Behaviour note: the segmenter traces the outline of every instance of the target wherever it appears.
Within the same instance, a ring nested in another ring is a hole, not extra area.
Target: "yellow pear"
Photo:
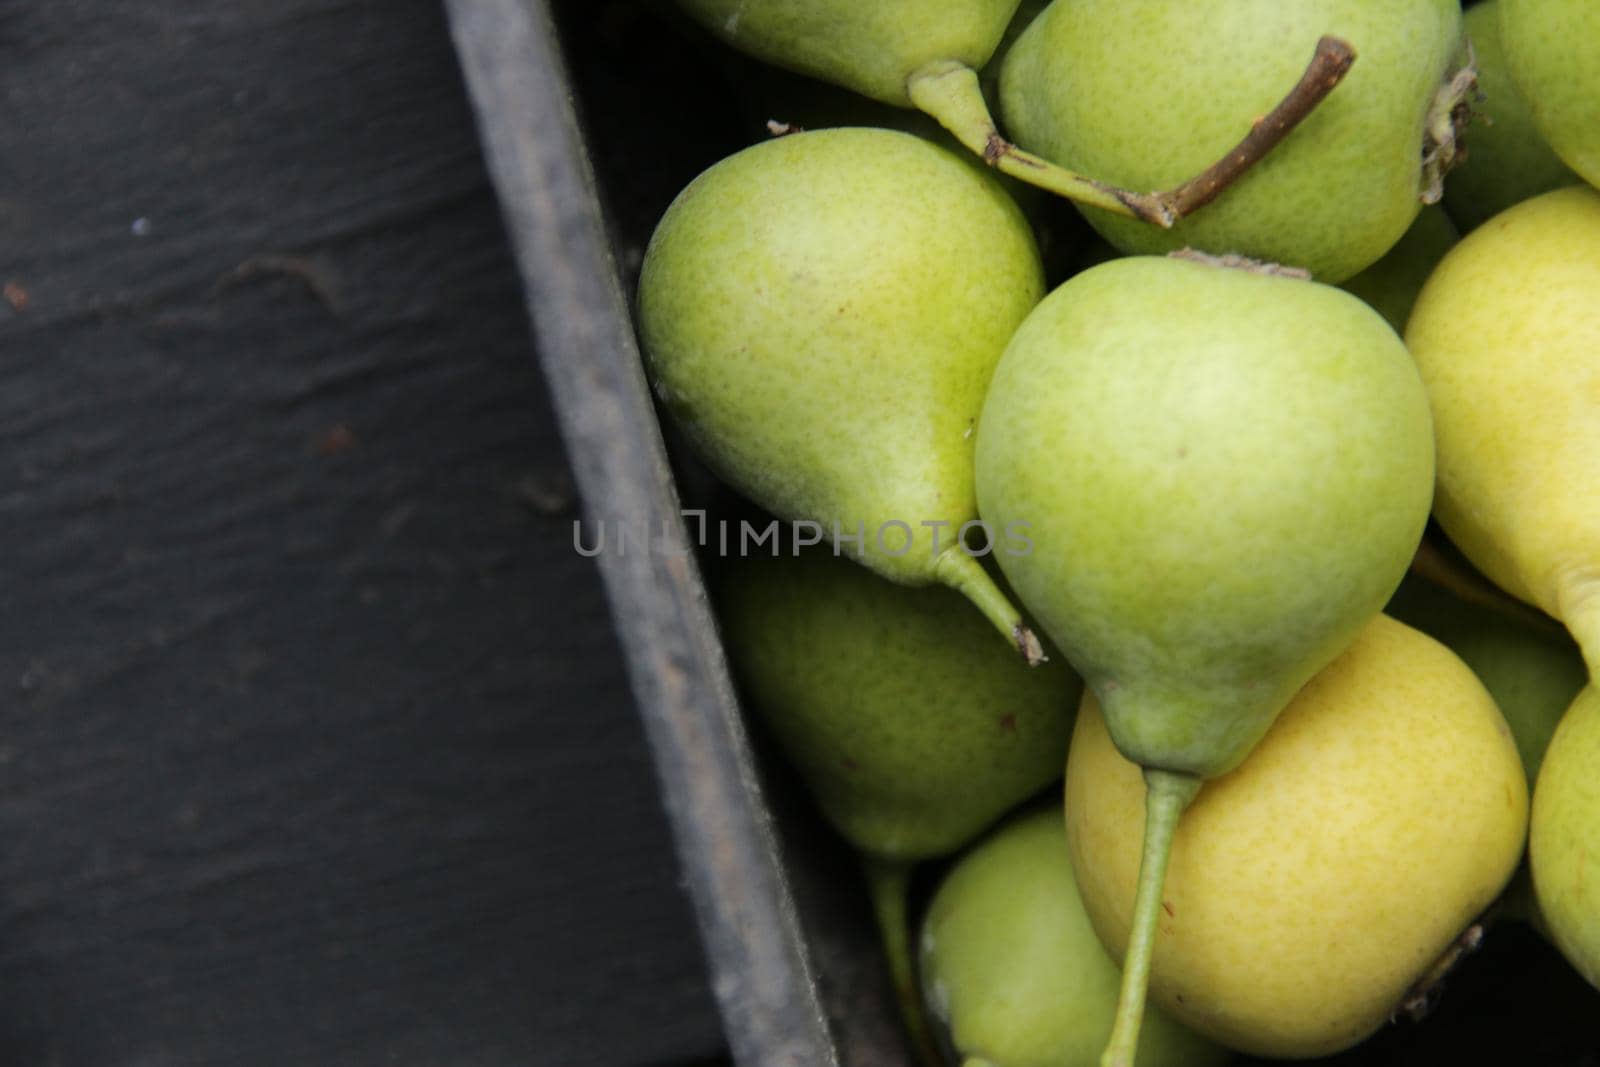
[[[1437,641],[1384,615],[1364,629],[1350,648],[1308,682],[1245,761],[1231,773],[1207,782],[1179,824],[1168,867],[1150,982],[1151,996],[1171,1016],[1218,1042],[1256,1055],[1297,1058],[1328,1055],[1361,1041],[1384,1023],[1502,890],[1521,857],[1528,816],[1527,782],[1509,728],[1486,690],[1464,663]],[[1116,752],[1092,694],[1085,694],[1069,755],[1065,799],[1069,846],[1085,906],[1107,950],[1120,957],[1129,930],[1139,868],[1146,792],[1139,768]]]
[[[1549,746],[1535,788],[1529,848],[1535,894],[1545,927],[1565,956],[1590,984],[1600,989],[1600,870],[1600,780],[1600,690],[1592,685],[1584,688],[1564,715]]]
[[[1583,185],[1536,196],[1498,214],[1452,248],[1431,275],[1415,305],[1405,333],[1433,405],[1437,449],[1436,516],[1446,532],[1479,569],[1508,592],[1564,621],[1582,648],[1592,676],[1600,670],[1600,193]]]

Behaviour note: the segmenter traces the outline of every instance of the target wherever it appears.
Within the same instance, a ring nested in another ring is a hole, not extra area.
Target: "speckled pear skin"
[[[1531,109],[1534,124],[1561,160],[1591,184],[1600,184],[1600,6],[1589,0],[1499,0],[1501,42],[1512,78]]]
[[[1090,207],[1083,214],[1105,237],[1125,253],[1153,253],[1189,246],[1216,253],[1230,252],[1309,269],[1317,279],[1337,284],[1375,261],[1403,235],[1419,208],[1424,120],[1460,38],[1459,0],[1317,0],[1287,4],[1279,0],[1213,0],[1176,4],[1166,0],[1056,0],[1009,51],[1002,74],[1000,103],[1004,126],[1018,144],[1066,167],[1130,190],[1167,189],[1200,172],[1234,146],[1253,118],[1267,113],[1298,80],[1322,34],[1340,35],[1358,55],[1347,77],[1285,141],[1212,203],[1167,231]]]
[[[1088,270],[1051,293],[1020,327],[994,376],[980,425],[976,460],[979,507],[990,523],[1027,523],[1032,552],[997,556],[1011,586],[1099,696],[1120,751],[1144,766],[1211,778],[1236,766],[1303,682],[1340,652],[1382,607],[1404,575],[1424,529],[1433,488],[1432,434],[1426,398],[1406,348],[1379,315],[1352,295],[1318,283],[1169,258],[1127,257]]]
[[[821,548],[794,555],[733,560],[718,582],[716,601],[723,639],[748,702],[799,771],[828,820],[859,850],[884,859],[919,860],[959,849],[1007,811],[1060,776],[1081,683],[1060,655],[1031,669],[993,635],[982,617],[952,590],[899,587]]]
[[[1482,0],[1464,12],[1465,31],[1472,44],[1482,99],[1473,101],[1474,118],[1464,133],[1467,160],[1450,174],[1444,186],[1444,206],[1459,228],[1467,233],[1492,216],[1522,200],[1579,181],[1539,133],[1529,106],[1512,78],[1500,37],[1500,0]]]
[[[1303,688],[1250,756],[1233,773],[1205,784],[1178,826],[1165,881],[1150,984],[1151,1000],[1196,1031],[1254,1056],[1296,1059],[1328,1055],[1354,1044],[1382,1026],[1410,988],[1493,901],[1520,862],[1529,805],[1524,775],[1509,729],[1483,686],[1457,657],[1426,635],[1379,615],[1344,653]],[[1145,787],[1139,769],[1116,752],[1092,698],[1085,697],[1072,742],[1064,791],[1068,839],[1083,901],[1101,939],[1116,953],[1126,938],[1140,856]]]
[[[1442,260],[1418,298],[1405,335],[1430,393],[1437,434],[1439,480],[1434,512],[1446,533],[1479,570],[1507,591],[1565,622],[1577,640],[1593,673],[1600,665],[1600,336],[1600,194],[1583,185],[1536,196],[1494,217],[1467,236]]]
[[[1588,678],[1581,654],[1570,640],[1545,634],[1491,609],[1465,602],[1421,578],[1408,575],[1384,611],[1442,642],[1465,661],[1492,694],[1513,732],[1531,789],[1536,780],[1545,752],[1560,719]]]
[[[1550,745],[1535,790],[1531,820],[1529,851],[1536,899],[1545,928],[1565,956],[1590,984],[1600,990],[1600,881],[1593,866],[1600,853],[1600,707],[1600,691],[1591,685],[1582,690],[1563,717]]]
[[[945,876],[927,908],[920,939],[920,972],[925,1002],[960,1064],[975,1056],[990,1067],[1096,1067],[1111,1029],[1121,983],[1119,967],[1099,943],[1079,895],[1067,849],[1063,813],[1058,802],[1010,817],[957,862]],[[1157,1007],[1151,1007],[1145,1016],[1136,1063],[1139,1067],[1209,1067],[1227,1062],[1231,1053],[1179,1025]]]
[[[995,51],[1019,0],[696,0],[679,0],[680,6],[715,35],[739,50],[775,65],[832,82],[896,106],[912,107],[905,85],[909,76],[924,65],[950,59],[975,69],[981,68]]]
[[[1534,788],[1545,754],[1560,720],[1589,677],[1582,656],[1571,640],[1543,633],[1498,611],[1465,602],[1423,578],[1408,575],[1384,612],[1444,643],[1470,667],[1491,694],[1512,731],[1530,791]],[[1539,913],[1527,864],[1525,860],[1495,908],[1496,917],[1521,921],[1548,938],[1549,933]]]
[[[973,431],[990,376],[1010,335],[1043,293],[1042,269],[1028,223],[994,180],[952,153],[899,131],[842,128],[797,133],[748,147],[702,173],[671,205],[647,248],[639,288],[639,324],[651,378],[667,410],[711,468],[735,489],[783,519],[809,519],[865,540],[844,547],[880,574],[909,585],[932,582],[939,550],[950,551],[959,525],[977,518],[972,471]]]

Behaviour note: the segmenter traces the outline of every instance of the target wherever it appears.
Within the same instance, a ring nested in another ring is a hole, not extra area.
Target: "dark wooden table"
[[[595,573],[571,548],[572,490],[531,351],[521,298],[440,7],[432,0],[0,1],[0,916],[0,1063],[23,1065],[683,1065],[719,1055],[721,1034]]]

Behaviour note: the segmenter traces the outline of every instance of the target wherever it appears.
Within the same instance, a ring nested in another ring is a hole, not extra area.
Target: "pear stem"
[[[911,948],[908,903],[912,864],[873,855],[863,855],[863,867],[881,944],[905,1030],[913,1045],[918,1060],[926,1067],[941,1067],[943,1059],[933,1039],[920,993]]]
[[[1176,219],[1154,195],[1129,192],[1074,172],[1024,151],[1001,136],[984,100],[977,75],[969,66],[948,60],[927,65],[909,76],[907,87],[912,104],[935,119],[961,143],[1003,173],[1076,202],[1086,204],[1169,228]]]
[[[1356,58],[1350,44],[1334,36],[1323,36],[1299,81],[1268,114],[1252,121],[1250,129],[1232,149],[1195,177],[1165,192],[1138,193],[1076,173],[1021,149],[1001,136],[983,97],[976,73],[969,67],[949,59],[928,64],[908,77],[907,88],[912,104],[935,119],[967,147],[1003,173],[1088,206],[1097,207],[1166,228],[1212,201],[1288,136],[1342,80]]]
[[[1019,611],[999,588],[985,568],[958,543],[942,550],[935,562],[934,575],[937,581],[959,592],[972,602],[1019,651],[1029,666],[1035,666],[1047,660],[1040,641],[1027,625]]]
[[[1482,943],[1485,931],[1484,921],[1480,920],[1470,924],[1407,992],[1400,1003],[1391,1014],[1390,1020],[1394,1021],[1404,1015],[1416,1023],[1425,1018],[1435,1007],[1446,979],[1460,964],[1464,957],[1478,950]]]
[[[1127,950],[1123,961],[1122,984],[1112,1035],[1101,1059],[1101,1067],[1133,1067],[1141,1027],[1166,870],[1178,821],[1202,786],[1202,778],[1146,767],[1146,816],[1142,857]]]

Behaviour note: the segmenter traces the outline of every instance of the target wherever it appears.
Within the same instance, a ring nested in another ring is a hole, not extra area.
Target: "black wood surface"
[[[571,485],[530,351],[526,320],[441,11],[428,0],[231,0],[215,3],[57,0],[0,5],[0,875],[0,1064],[630,1064],[684,1062],[721,1046],[702,963],[593,567],[571,551]]]
[[[680,516],[687,502],[677,489],[630,319],[633,284],[622,279],[587,145],[608,135],[599,124],[587,132],[578,115],[556,22],[545,0],[453,0],[447,5],[457,49],[479,119],[480,135],[519,262],[545,374],[589,521],[663,532],[676,527],[682,548],[675,552],[613,542],[597,556],[623,649],[625,666],[646,728],[684,873],[694,903],[731,1052],[740,1063],[765,1067],[838,1067],[824,1004],[805,951],[799,908],[783,873],[782,854],[704,584]]]

